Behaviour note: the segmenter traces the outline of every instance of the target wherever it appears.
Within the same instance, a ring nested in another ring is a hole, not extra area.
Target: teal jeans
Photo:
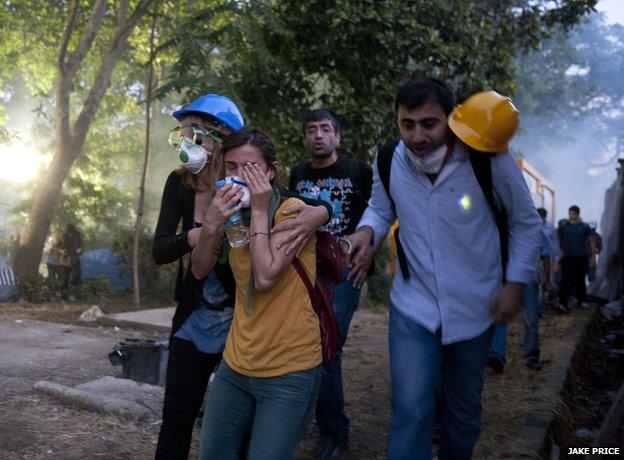
[[[238,460],[245,441],[249,439],[247,458],[257,460],[292,460],[298,442],[305,430],[317,397],[321,372],[319,366],[306,370],[268,378],[247,377],[232,370],[222,361],[208,395],[201,433],[199,459]]]

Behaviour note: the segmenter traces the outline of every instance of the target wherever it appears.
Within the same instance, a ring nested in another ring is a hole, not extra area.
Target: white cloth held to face
[[[250,193],[246,183],[243,179],[234,175],[225,177],[225,184],[232,183],[241,187],[241,191],[243,192],[243,196],[240,201],[243,207],[247,207],[246,208],[250,207]]]

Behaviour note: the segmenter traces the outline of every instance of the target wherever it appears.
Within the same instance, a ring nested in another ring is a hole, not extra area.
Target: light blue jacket
[[[396,217],[380,179],[376,161],[373,170],[373,185],[371,199],[358,227],[369,226],[373,228],[376,246],[387,234],[390,226],[397,216],[400,223],[400,239],[408,261],[410,278],[406,281],[399,271],[395,277],[390,295],[391,304],[405,316],[434,333],[441,327],[442,343],[448,344],[473,338],[485,331],[494,322],[489,308],[494,296],[501,286],[502,270],[499,235],[493,214],[477,181],[463,144],[457,140],[451,158],[444,165],[434,184],[410,162],[402,140],[396,147],[390,175],[390,191],[396,205]],[[509,260],[506,272],[507,281],[527,284],[535,272],[535,260],[539,256],[542,234],[541,221],[521,172],[510,152],[492,156],[491,166],[495,196],[507,210],[509,229]]]

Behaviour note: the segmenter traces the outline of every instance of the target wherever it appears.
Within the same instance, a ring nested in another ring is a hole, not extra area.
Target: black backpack
[[[504,207],[498,207],[494,199],[491,165],[491,154],[485,154],[468,147],[468,153],[472,168],[476,178],[490,208],[494,215],[501,242],[501,255],[503,270],[503,281],[505,281],[505,270],[508,260],[508,246],[509,242],[508,231],[507,212]],[[386,192],[390,200],[393,212],[396,216],[396,208],[394,200],[390,193],[390,173],[395,149],[399,141],[395,140],[382,146],[379,150],[377,158],[377,166],[380,178]],[[397,227],[394,236],[397,249],[397,256],[402,276],[407,280],[410,276],[406,256],[399,237],[399,227]]]

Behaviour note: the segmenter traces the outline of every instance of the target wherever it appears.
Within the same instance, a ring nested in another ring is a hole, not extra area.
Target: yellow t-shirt
[[[247,289],[251,268],[251,259],[249,245],[239,248],[229,248],[229,260],[236,283],[236,303],[234,317],[224,350],[224,359],[228,366],[238,373],[252,377],[274,377],[297,371],[307,370],[321,363],[322,357],[320,333],[318,317],[314,311],[306,287],[291,263],[274,286],[267,290],[262,291],[254,290],[252,300],[253,312],[250,316],[244,311],[247,300]],[[316,239],[313,235],[302,249],[298,255],[313,284],[316,276]],[[293,216],[283,216],[282,211],[303,202],[293,197],[283,202],[278,209],[275,216],[275,224]]]

